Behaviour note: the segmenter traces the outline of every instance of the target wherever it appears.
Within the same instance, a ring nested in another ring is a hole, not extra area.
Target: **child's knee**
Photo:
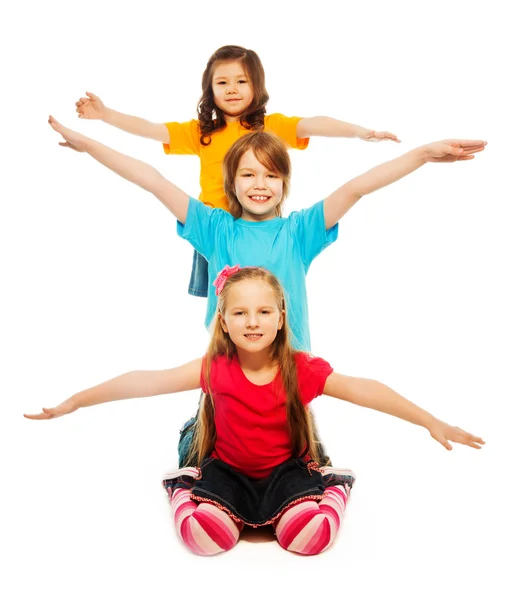
[[[293,523],[287,522],[285,528],[276,531],[279,543],[286,550],[303,555],[314,555],[319,554],[328,548],[333,542],[337,533],[337,528],[333,518],[317,509],[311,515],[307,515],[307,519],[296,519]]]
[[[239,539],[240,529],[232,519],[224,512],[212,505],[208,504],[200,504],[193,514],[185,518],[182,522],[180,528],[180,535],[183,541],[186,545],[193,553],[204,556],[214,555],[232,549]]]

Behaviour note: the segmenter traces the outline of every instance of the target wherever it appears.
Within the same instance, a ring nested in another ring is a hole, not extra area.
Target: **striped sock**
[[[211,504],[205,503],[198,504],[190,498],[191,490],[178,488],[172,492],[171,501],[176,528],[182,540],[191,551],[199,555],[213,555],[231,549],[238,540],[241,528],[223,511]]]
[[[290,508],[283,514],[276,526],[275,530],[279,543],[285,549],[302,555],[314,555],[322,552],[329,547],[336,537],[343,515],[347,500],[347,492],[343,486],[328,487],[326,496],[320,503],[310,500],[301,502]]]

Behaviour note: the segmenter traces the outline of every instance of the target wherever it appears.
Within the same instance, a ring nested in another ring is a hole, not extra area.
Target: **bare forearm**
[[[170,138],[168,130],[165,124],[154,123],[138,117],[124,114],[109,108],[105,108],[104,116],[102,120],[106,123],[122,130],[128,133],[166,143],[170,143]]]
[[[91,388],[82,391],[74,395],[73,399],[77,407],[81,408],[118,400],[152,396],[164,393],[163,381],[165,380],[160,371],[134,371],[126,373]]]
[[[423,152],[419,147],[399,157],[380,165],[349,181],[346,185],[352,194],[361,197],[376,191],[390,184],[395,182],[418,169],[425,164],[426,160]]]
[[[363,127],[329,117],[323,116],[317,116],[308,118],[301,119],[297,127],[297,137],[302,138],[314,136],[335,137],[353,138],[368,134],[368,130]]]
[[[65,143],[60,144],[81,152],[86,152],[96,160],[125,179],[139,186],[155,195],[174,215],[181,223],[185,223],[189,204],[189,196],[176,186],[167,180],[154,168],[143,162],[118,152],[106,146],[79,133],[65,127],[50,115],[48,121],[52,128],[63,136]]]
[[[97,161],[120,176],[150,192],[155,193],[159,186],[162,175],[153,167],[141,161],[116,151],[94,140],[88,139],[85,146],[85,151]]]
[[[164,370],[146,371],[132,371],[119,376],[91,388],[81,391],[53,408],[43,408],[41,413],[24,414],[27,419],[38,420],[45,420],[63,416],[73,412],[78,409],[112,401],[133,398],[147,397],[157,395],[174,393],[196,389],[200,388],[200,374],[203,360],[199,358],[178,367]]]
[[[167,180],[154,168],[143,162],[118,152],[94,140],[80,137],[81,149],[85,151],[96,160],[125,179],[139,186],[155,195],[176,217],[180,222],[185,223],[188,208],[189,198],[182,190]]]
[[[324,206],[325,221],[326,229],[330,228],[344,216],[362,197],[386,186],[398,180],[419,168],[426,163],[423,149],[415,149],[407,154],[380,165],[346,183],[325,199]]]
[[[435,417],[428,412],[411,402],[387,386],[379,382],[374,380],[355,378],[350,378],[352,383],[350,393],[345,399],[357,405],[376,410],[399,418],[417,425],[429,428],[435,420]]]

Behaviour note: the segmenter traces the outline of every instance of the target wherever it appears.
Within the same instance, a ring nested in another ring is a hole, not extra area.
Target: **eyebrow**
[[[276,306],[274,305],[264,305],[257,307],[256,310],[261,310],[266,309],[275,310]],[[240,305],[236,306],[233,306],[229,308],[226,309],[232,311],[239,310],[247,310],[247,307],[246,307]]]
[[[237,78],[242,78],[247,79],[247,75],[243,74],[239,74],[231,77],[232,79]],[[229,78],[226,76],[215,76],[214,79],[214,81],[216,81],[224,79],[224,80]]]

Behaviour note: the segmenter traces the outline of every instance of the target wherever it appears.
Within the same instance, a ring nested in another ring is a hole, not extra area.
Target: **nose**
[[[266,184],[263,176],[259,174],[255,177],[254,185],[254,189],[261,190],[266,190]]]
[[[229,84],[228,84],[226,88],[226,94],[228,95],[237,93],[236,92],[236,85],[233,83]]]
[[[253,312],[255,313],[249,313],[247,316],[247,321],[246,325],[248,329],[257,329],[259,326],[258,317],[257,313]]]

